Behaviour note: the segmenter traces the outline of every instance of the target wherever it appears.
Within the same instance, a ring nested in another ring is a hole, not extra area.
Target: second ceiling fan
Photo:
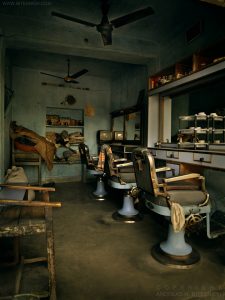
[[[67,75],[64,77],[58,76],[51,74],[43,72],[40,72],[40,73],[45,75],[50,76],[57,78],[63,79],[65,82],[70,83],[79,83],[79,82],[75,80],[77,78],[83,75],[89,71],[87,69],[83,69],[71,75],[70,74],[70,59],[67,59],[67,68],[68,66]]]
[[[111,45],[112,43],[112,34],[113,28],[117,28],[136,21],[146,17],[153,14],[154,12],[152,8],[151,7],[147,7],[130,13],[126,15],[119,17],[113,20],[109,21],[108,14],[110,5],[108,0],[101,0],[101,4],[102,18],[100,24],[97,24],[80,19],[60,13],[52,11],[54,12],[50,13],[54,16],[61,18],[81,24],[87,26],[92,27],[96,27],[97,31],[101,34],[104,45]]]

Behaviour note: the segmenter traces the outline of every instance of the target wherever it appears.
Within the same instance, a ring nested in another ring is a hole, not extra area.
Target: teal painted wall
[[[100,62],[97,64],[95,60],[83,59],[84,67],[80,66],[79,58],[73,58],[77,63],[79,69],[86,67],[91,71],[79,78],[80,84],[78,85],[65,84],[66,87],[62,87],[40,84],[43,82],[59,84],[64,84],[64,81],[59,79],[40,74],[40,71],[52,74],[61,74],[65,67],[57,63],[61,57],[56,55],[38,54],[33,55],[20,52],[17,57],[13,56],[12,61],[12,85],[15,94],[12,100],[12,118],[17,124],[28,128],[45,137],[46,127],[45,128],[46,119],[46,107],[66,107],[60,104],[68,94],[72,94],[77,100],[75,105],[70,108],[84,109],[86,105],[91,105],[95,110],[94,116],[84,116],[84,130],[85,142],[89,146],[91,154],[96,154],[98,150],[97,148],[96,137],[97,130],[109,130],[111,126],[110,113],[112,110],[136,104],[140,89],[146,88],[147,84],[146,68],[142,66],[134,65]],[[42,170],[42,180],[80,180],[81,178],[81,165],[63,165],[63,174],[62,171],[62,165],[54,165],[53,170],[49,172],[43,163]],[[33,167],[26,167],[26,171],[31,182],[37,180],[37,170]],[[77,89],[77,87],[87,88],[90,90]]]
[[[96,136],[96,131],[100,128],[109,129],[110,119],[109,121],[110,99],[110,81],[107,79],[95,77],[87,76],[83,79],[84,85],[90,87],[90,91],[76,90],[68,87],[68,88],[41,85],[42,79],[42,75],[36,70],[13,67],[13,88],[15,92],[15,96],[13,99],[13,114],[12,119],[16,121],[18,125],[21,125],[30,129],[45,137],[46,109],[47,106],[60,107],[65,107],[60,104],[68,94],[72,94],[78,100],[72,108],[84,109],[85,104],[89,103],[95,108],[95,115],[92,117],[85,117],[84,122],[85,126],[84,127],[85,142],[89,145],[91,153],[97,153]],[[80,166],[76,165],[63,166],[63,177],[62,174],[62,166],[54,166],[54,169],[50,173],[44,165],[42,170],[43,180],[54,177],[59,178],[64,177],[66,178],[73,177],[77,180],[80,176]],[[34,171],[27,167],[28,174],[32,181],[35,177]]]
[[[147,66],[126,65],[121,68],[119,73],[112,79],[111,98],[111,111],[126,107],[135,105],[137,102],[139,91],[143,89],[147,90]]]

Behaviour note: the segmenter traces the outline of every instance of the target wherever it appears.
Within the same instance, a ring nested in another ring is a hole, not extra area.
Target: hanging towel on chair
[[[171,213],[171,221],[173,228],[175,232],[178,232],[182,230],[185,224],[185,217],[184,212],[182,206],[178,203],[172,202],[174,201],[169,201],[170,205]]]
[[[105,144],[104,143],[101,147],[99,154],[98,163],[98,169],[104,170],[105,159],[106,153],[112,153],[111,147],[109,145]]]

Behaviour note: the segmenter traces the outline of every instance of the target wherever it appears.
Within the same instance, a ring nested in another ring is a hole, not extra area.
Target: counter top
[[[164,146],[153,147],[149,147],[149,149],[161,150],[170,151],[188,152],[198,153],[213,154],[221,155],[225,155],[225,145],[216,145],[216,147],[214,148],[209,149],[205,149],[197,148],[199,149],[182,148],[178,147],[178,145],[173,147],[168,145],[168,147],[164,145]],[[218,147],[221,146],[221,148]],[[212,147],[214,146],[213,144]]]
[[[225,170],[225,158],[224,160],[225,153],[225,149],[221,150],[215,149],[196,149],[198,150],[190,149],[185,149],[166,147],[149,147],[150,150],[155,159],[163,160],[171,163],[181,164],[179,163],[186,164],[196,165],[204,167]]]

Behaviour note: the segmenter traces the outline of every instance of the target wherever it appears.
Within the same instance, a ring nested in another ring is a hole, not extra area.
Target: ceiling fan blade
[[[64,77],[62,77],[50,74],[42,72],[39,73],[42,74],[50,76],[57,78],[64,79]]]
[[[98,25],[84,20],[83,20],[73,17],[66,15],[56,12],[51,12],[51,15],[54,16],[65,19],[71,21],[82,24],[87,26],[94,27]]]
[[[87,69],[83,69],[81,70],[76,73],[74,73],[74,74],[69,77],[74,79],[79,77],[83,75],[89,71]]]
[[[148,16],[154,14],[154,10],[150,7],[145,7],[147,8],[141,9],[139,10],[123,16],[115,19],[111,21],[111,23],[115,28],[120,27],[127,24],[138,20]]]

